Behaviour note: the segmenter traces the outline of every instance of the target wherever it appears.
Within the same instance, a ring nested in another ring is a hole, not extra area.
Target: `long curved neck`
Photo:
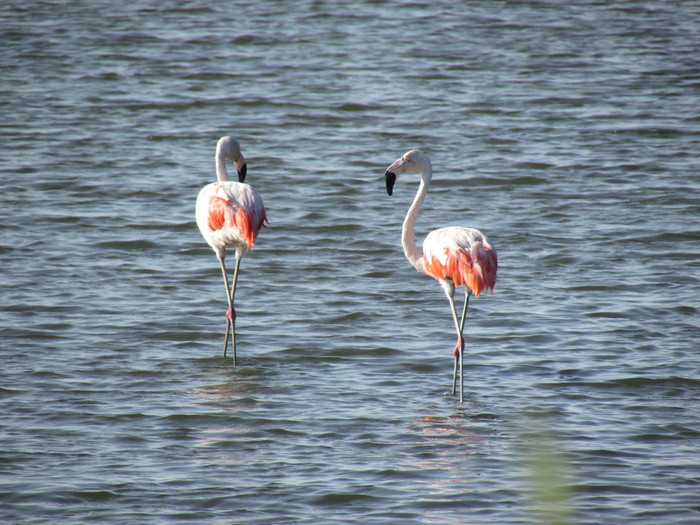
[[[406,257],[414,268],[420,272],[424,272],[423,255],[416,245],[415,240],[415,223],[420,210],[429,188],[432,176],[432,171],[429,165],[425,170],[421,172],[421,179],[419,187],[415,197],[407,213],[403,223],[402,234],[402,244]]]
[[[215,154],[216,165],[217,179],[220,181],[228,181],[226,166],[225,165],[226,159],[224,153],[217,146],[216,156]]]

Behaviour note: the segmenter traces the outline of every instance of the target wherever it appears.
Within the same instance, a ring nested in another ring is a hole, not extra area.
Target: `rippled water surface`
[[[1,278],[0,327],[0,520],[4,523],[446,523],[700,524],[700,191],[698,153],[700,149],[700,10],[694,2],[641,1],[323,2],[8,1],[0,4]],[[469,304],[464,404],[449,394],[455,337],[447,303],[438,282],[414,272],[401,251],[400,226],[418,180],[404,175],[389,198],[383,186],[383,170],[401,154],[418,147],[431,156],[435,178],[416,228],[420,240],[433,228],[455,224],[481,228],[499,252],[497,290]],[[226,304],[218,263],[193,222],[198,189],[215,178],[213,155],[217,138],[236,135],[248,160],[248,180],[264,197],[270,223],[243,261],[237,294],[239,367],[221,356]]]

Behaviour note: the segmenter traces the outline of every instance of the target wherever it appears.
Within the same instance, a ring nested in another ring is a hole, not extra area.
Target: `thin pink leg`
[[[236,366],[236,350],[235,327],[235,321],[236,317],[234,305],[234,297],[240,263],[240,254],[236,251],[236,263],[234,273],[232,288],[229,287],[224,260],[220,258],[221,267],[229,305],[229,308],[226,313],[227,322],[223,352],[224,357],[226,357],[229,338],[229,332],[231,336],[233,353],[233,365]]]
[[[231,307],[227,310],[226,315],[226,319],[230,322],[236,321],[235,320],[236,316],[235,311],[236,310],[232,307]]]
[[[454,364],[453,381],[453,385],[452,394],[454,395],[456,392],[457,375],[458,363],[459,365],[460,389],[460,402],[464,401],[463,400],[463,362],[464,340],[461,334],[459,334],[457,344],[453,350],[453,354],[455,359]]]

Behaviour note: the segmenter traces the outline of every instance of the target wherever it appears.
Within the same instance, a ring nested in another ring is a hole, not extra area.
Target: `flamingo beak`
[[[245,157],[240,153],[238,159],[234,160],[234,163],[237,169],[239,182],[242,183],[244,182],[247,172],[247,165]]]
[[[385,173],[385,179],[387,192],[390,197],[393,193],[393,188],[396,181],[396,174],[389,170],[388,169]]]
[[[245,179],[247,172],[247,165],[244,161],[240,168],[236,167],[238,168],[238,174],[239,182],[243,183]]]

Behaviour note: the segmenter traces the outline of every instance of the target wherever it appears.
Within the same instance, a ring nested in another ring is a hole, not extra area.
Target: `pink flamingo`
[[[459,227],[440,228],[429,233],[424,241],[422,255],[416,245],[414,229],[416,220],[432,179],[432,169],[430,159],[419,150],[411,150],[388,167],[385,173],[387,193],[392,196],[394,184],[402,173],[421,173],[421,181],[416,195],[405,217],[402,230],[402,243],[405,255],[415,269],[439,280],[448,298],[458,338],[453,352],[455,360],[454,366],[452,394],[456,394],[457,368],[459,362],[460,388],[460,402],[463,402],[463,364],[464,342],[462,333],[467,312],[468,302],[471,295],[479,296],[483,290],[492,291],[495,285],[497,269],[497,257],[496,252],[481,232],[473,228]],[[455,288],[465,284],[465,299],[461,320],[458,319],[454,301]]]
[[[236,365],[235,319],[234,298],[240,263],[244,252],[251,249],[259,231],[266,223],[266,213],[261,196],[249,185],[244,183],[247,171],[246,161],[240,150],[240,144],[232,137],[226,136],[218,140],[215,157],[218,182],[209,183],[199,192],[196,203],[196,222],[204,238],[214,251],[220,263],[224,281],[229,307],[226,314],[227,324],[223,352],[224,358],[226,355],[230,330],[233,350],[233,364]],[[235,267],[232,287],[230,289],[224,260],[227,246],[235,249]],[[229,181],[225,164],[227,158],[237,167],[239,182]]]

